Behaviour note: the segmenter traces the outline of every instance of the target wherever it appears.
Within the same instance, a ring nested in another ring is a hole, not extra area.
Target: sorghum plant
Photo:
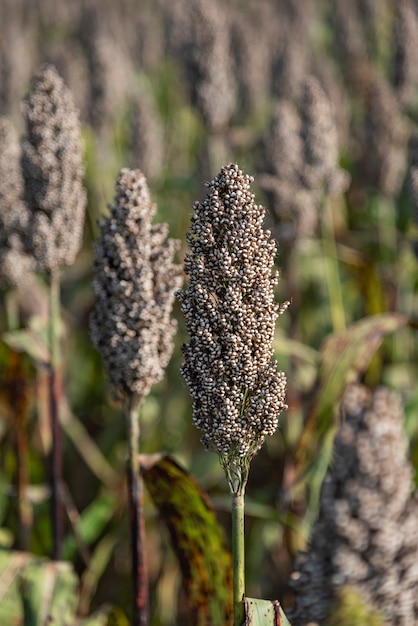
[[[94,283],[95,305],[91,317],[91,337],[102,357],[104,366],[117,396],[121,399],[128,429],[128,474],[131,515],[132,564],[135,597],[134,622],[137,626],[148,624],[146,568],[144,553],[144,522],[142,512],[142,486],[139,461],[139,432],[138,408],[154,384],[161,380],[173,349],[172,339],[177,325],[171,318],[174,293],[181,283],[179,267],[172,261],[178,242],[167,238],[168,228],[165,224],[151,225],[157,207],[151,201],[145,177],[140,170],[121,169],[116,184],[115,204],[110,207],[110,214],[100,223],[100,234],[94,248]]]
[[[399,396],[383,386],[373,393],[363,386],[351,385],[346,391],[341,407],[342,423],[335,438],[333,462],[321,489],[319,518],[314,526],[308,550],[299,556],[292,582],[295,589],[296,610],[290,621],[296,626],[323,624],[332,609],[338,592],[348,586],[358,591],[362,599],[373,609],[377,609],[388,623],[403,626],[416,623],[418,618],[418,601],[416,591],[418,583],[418,571],[416,565],[418,542],[416,530],[418,521],[418,502],[412,495],[412,481],[413,471],[407,457],[408,445],[403,429],[403,409]]]
[[[278,273],[272,270],[277,247],[269,232],[263,230],[264,208],[255,204],[250,185],[253,179],[243,173],[235,163],[222,168],[218,176],[208,184],[209,192],[203,203],[196,202],[187,239],[190,251],[185,258],[185,271],[189,278],[188,288],[178,292],[190,339],[189,343],[183,346],[184,360],[182,371],[193,399],[193,419],[196,426],[203,431],[202,441],[207,447],[217,452],[226,474],[233,501],[233,544],[235,625],[243,623],[244,565],[244,494],[251,460],[261,447],[266,437],[277,430],[279,413],[286,408],[285,399],[286,378],[272,358],[272,344],[277,316],[287,308],[288,302],[281,306],[274,303],[274,288],[278,280]]]
[[[28,226],[25,232],[26,246],[36,261],[37,269],[46,271],[49,279],[50,307],[49,323],[50,353],[49,383],[50,397],[50,416],[52,437],[51,460],[52,516],[53,522],[53,556],[60,559],[63,528],[63,524],[59,493],[61,478],[61,435],[58,417],[61,389],[59,330],[60,288],[60,267],[73,263],[82,243],[86,195],[82,182],[84,171],[80,124],[72,96],[54,67],[50,65],[43,65],[33,78],[29,96],[22,106],[26,127],[26,136],[22,143],[22,170],[24,181],[24,196],[29,212]]]

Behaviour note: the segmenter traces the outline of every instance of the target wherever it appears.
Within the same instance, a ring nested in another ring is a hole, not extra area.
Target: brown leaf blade
[[[227,548],[223,531],[217,521],[213,507],[207,495],[192,476],[185,470],[169,455],[158,455],[148,459],[141,457],[142,472],[147,488],[158,511],[170,534],[173,549],[177,556],[182,573],[185,592],[194,616],[193,623],[197,626],[222,625],[230,623],[232,616],[232,565],[231,556]]]

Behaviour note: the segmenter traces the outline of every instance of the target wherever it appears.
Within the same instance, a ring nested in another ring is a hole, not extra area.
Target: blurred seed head
[[[88,69],[88,121],[94,131],[101,136],[114,126],[110,123],[115,120],[127,95],[132,78],[132,61],[128,49],[132,20],[126,25],[125,32],[121,23],[129,20],[124,15],[125,3],[121,1],[115,5],[105,1],[90,0],[82,4],[78,24],[78,35],[86,58]]]
[[[334,0],[333,5],[335,31],[334,36],[336,50],[339,55],[341,71],[360,116],[353,116],[351,133],[357,142],[350,147],[353,155],[359,152],[357,169],[360,186],[374,187],[386,195],[393,196],[399,192],[405,172],[405,155],[408,136],[406,124],[402,116],[402,108],[411,96],[415,79],[413,75],[414,42],[417,20],[411,3],[405,0],[393,6],[394,46],[395,59],[390,60],[394,87],[390,85],[382,73],[381,64],[382,49],[385,35],[380,24],[388,22],[389,8],[386,3],[369,0],[358,0],[354,2]]]
[[[417,228],[418,226],[418,133],[414,133],[411,137],[409,143],[409,171],[408,186],[409,196],[412,206],[412,216],[413,222]],[[412,244],[414,253],[418,258],[418,242],[416,239]]]
[[[335,44],[341,60],[344,60],[343,68],[347,76],[351,81],[355,81],[357,76],[357,69],[362,62],[368,58],[368,52],[367,45],[362,27],[358,4],[355,2],[347,2],[344,0],[332,0],[332,7],[333,27]]]
[[[300,98],[300,89],[305,78],[312,70],[312,65],[314,57],[311,35],[312,26],[315,16],[314,5],[312,1],[298,2],[298,0],[286,0],[278,3],[275,23],[276,41],[270,40],[274,53],[272,84],[272,90],[275,97],[290,100],[296,100]]]
[[[275,235],[280,243],[289,246],[313,234],[317,223],[320,202],[324,193],[335,195],[342,193],[348,187],[349,175],[338,167],[338,138],[331,104],[316,78],[307,78],[303,85],[300,115],[292,103],[281,99],[276,103],[269,129],[264,139],[264,162],[262,166],[264,172],[259,179],[260,186],[265,192],[270,206]]]
[[[192,100],[211,132],[221,132],[226,128],[236,108],[236,82],[233,69],[233,63],[231,52],[230,32],[228,26],[228,15],[224,4],[216,0],[209,2],[205,0],[183,0],[182,6],[184,10],[177,12],[178,30],[182,33],[181,40],[181,52],[192,94]]]
[[[22,24],[16,14],[16,7],[10,11],[10,17],[2,2],[1,13],[0,35],[1,43],[0,66],[0,112],[17,122],[14,117],[16,105],[25,89],[30,76],[34,61],[37,57],[36,41],[36,29],[34,25]]]
[[[24,236],[29,220],[29,212],[23,200],[24,183],[20,166],[21,152],[17,133],[11,121],[4,117],[0,117],[0,284],[4,287],[22,288],[27,284],[35,267],[35,261],[33,257],[27,254],[24,245]]]
[[[342,150],[346,148],[350,134],[349,128],[351,112],[349,98],[346,85],[341,79],[341,72],[337,65],[333,63],[327,63],[319,56],[314,66],[313,75],[317,77],[332,106],[332,114],[334,118],[338,135],[338,143]]]
[[[154,180],[160,175],[163,163],[164,150],[163,139],[163,130],[152,96],[144,89],[139,89],[132,95],[129,116],[130,125],[129,140],[131,152],[132,166],[141,170],[148,180]]]
[[[95,305],[91,315],[91,336],[94,344],[101,354],[106,372],[117,395],[142,400],[154,384],[162,379],[173,349],[172,339],[177,327],[171,316],[175,290],[181,286],[180,268],[172,260],[179,242],[168,238],[168,228],[166,224],[151,225],[157,207],[151,202],[146,180],[141,171],[124,168],[120,171],[116,184],[115,202],[110,208],[110,213],[100,224],[100,233],[94,248],[94,283]]]
[[[417,61],[418,55],[418,9],[415,3],[411,0],[399,0],[395,4],[394,35],[394,51],[393,84],[402,104],[407,105],[412,103],[417,100],[418,80],[418,65]]]
[[[120,109],[120,105],[126,95],[130,72],[130,62],[124,51],[117,41],[110,35],[98,29],[94,32],[89,44],[90,82],[90,122],[93,128],[97,132],[104,130],[110,120],[115,119],[117,113]]]
[[[348,174],[338,167],[339,150],[338,145],[338,137],[331,103],[317,80],[309,76],[305,81],[303,87],[302,116],[302,133],[305,165],[303,176],[308,187],[312,188],[324,186],[327,192],[337,195],[345,191],[348,185]]]
[[[50,64],[54,65],[60,75],[70,90],[74,98],[74,102],[79,112],[80,118],[84,124],[89,121],[90,109],[90,94],[91,84],[89,72],[88,61],[82,46],[78,41],[73,41],[70,46],[63,46],[61,41],[54,41],[48,43],[42,51],[42,55]]]
[[[405,172],[408,135],[396,94],[389,84],[374,71],[371,70],[365,74],[364,97],[365,113],[360,137],[362,144],[362,158],[360,163],[361,173],[365,183],[380,189],[384,194],[393,195],[398,194]]]
[[[274,50],[277,43],[277,26],[279,21],[272,4],[260,2],[255,6],[244,11],[236,10],[232,19],[230,20],[231,46],[234,65],[234,72],[237,78],[240,110],[247,112],[253,111],[257,106],[266,102],[270,94],[272,66]],[[259,37],[262,31],[263,36]]]
[[[415,624],[418,613],[418,600],[416,592],[418,581],[418,569],[416,565],[418,546],[418,502],[412,495],[412,468],[408,460],[408,443],[403,430],[404,413],[399,396],[386,388],[380,388],[373,393],[359,385],[352,385],[347,388],[341,407],[341,424],[335,439],[333,462],[321,489],[319,518],[315,523],[307,552],[298,557],[291,583],[295,590],[296,610],[290,618],[295,626],[324,623],[339,592],[347,586],[354,588],[371,607],[381,611],[388,623],[403,625]]]
[[[277,428],[279,414],[285,407],[286,376],[277,370],[277,364],[272,358],[272,344],[277,316],[287,308],[288,302],[281,307],[274,303],[274,287],[278,280],[278,274],[272,271],[277,248],[268,231],[263,230],[264,208],[256,205],[250,185],[253,179],[243,173],[235,163],[222,168],[219,174],[208,184],[209,192],[203,203],[195,202],[190,231],[187,236],[189,251],[185,260],[185,271],[189,278],[188,288],[178,293],[190,338],[189,343],[183,346],[184,362],[181,370],[193,399],[193,419],[196,426],[203,431],[202,441],[208,447],[217,451],[227,472],[236,464],[248,462],[259,449],[268,435],[272,435]]]
[[[30,227],[28,231],[28,248],[32,251],[40,269],[52,271],[63,265],[69,265],[73,263],[81,245],[82,240],[86,199],[86,194],[82,184],[84,169],[79,119],[71,94],[53,66],[45,64],[33,77],[29,97],[21,104],[26,126],[26,136],[22,143],[22,169],[25,187],[25,199],[30,212]]]

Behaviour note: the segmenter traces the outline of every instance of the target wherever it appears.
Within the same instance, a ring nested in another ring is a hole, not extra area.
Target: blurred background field
[[[130,564],[124,469],[126,453],[125,426],[88,333],[92,304],[92,244],[98,233],[97,221],[113,200],[115,179],[121,167],[141,168],[147,177],[159,221],[168,222],[171,236],[182,240],[181,257],[194,201],[205,197],[204,182],[212,179],[224,163],[235,162],[255,179],[256,200],[267,208],[269,227],[279,243],[277,265],[281,272],[277,301],[291,300],[291,308],[278,321],[275,349],[280,368],[288,375],[288,411],[281,418],[281,429],[265,445],[252,464],[246,500],[247,592],[250,597],[275,598],[291,606],[292,592],[288,583],[297,550],[303,549],[317,510],[319,485],[331,455],[332,418],[320,413],[311,419],[308,441],[301,439],[313,396],[327,383],[316,378],[324,339],[371,315],[399,312],[412,322],[388,335],[370,361],[364,356],[360,379],[371,387],[384,384],[400,392],[405,406],[405,426],[414,468],[418,463],[418,348],[414,320],[417,316],[418,190],[415,173],[418,162],[416,127],[418,116],[418,4],[412,0],[302,0],[237,0],[227,3],[192,0],[0,0],[0,111],[23,133],[20,103],[28,91],[30,78],[43,62],[53,63],[72,92],[82,120],[88,200],[83,247],[74,265],[62,273],[62,309],[65,364],[64,474],[69,518],[64,556],[73,561],[82,581],[80,607],[86,613],[109,601],[130,615]],[[28,432],[29,517],[32,529],[27,547],[37,556],[50,553],[50,539],[45,464],[49,435],[41,416],[46,373],[27,356],[4,341],[0,344],[0,546],[21,548],[16,501],[18,431]],[[174,311],[179,323],[175,349],[164,380],[147,397],[141,416],[142,452],[168,451],[191,472],[210,495],[222,524],[229,534],[229,502],[223,471],[215,454],[205,452],[192,421],[190,395],[180,375],[181,345],[187,339],[178,304]],[[148,497],[146,502],[152,626],[192,623],[168,537]],[[329,109],[330,126],[321,131],[332,136],[321,148],[337,158],[315,181],[297,152],[307,140],[308,77],[316,77]],[[29,319],[24,311],[43,313],[46,309],[44,285],[42,278],[19,298],[22,328]],[[2,291],[1,333],[7,332],[7,294]],[[71,525],[78,525],[81,538],[77,545]]]

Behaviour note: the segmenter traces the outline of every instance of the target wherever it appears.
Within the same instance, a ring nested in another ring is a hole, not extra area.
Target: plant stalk
[[[244,491],[241,493],[232,493],[232,544],[233,566],[233,593],[234,615],[234,626],[243,626],[245,619],[245,609],[243,599],[245,592],[245,550],[244,527]]]
[[[132,561],[132,579],[134,596],[133,619],[133,626],[148,626],[149,618],[148,595],[148,580],[145,545],[145,527],[143,509],[143,480],[140,473],[139,450],[140,431],[139,424],[139,418],[137,408],[138,404],[132,395],[124,406],[127,420],[128,436],[128,465],[127,469],[128,479],[128,494],[130,513],[130,526]]]
[[[60,495],[60,487],[62,480],[62,433],[59,418],[59,411],[61,388],[60,365],[60,331],[59,327],[60,307],[60,283],[59,270],[50,273],[49,305],[49,337],[50,359],[48,376],[49,398],[49,411],[51,435],[50,468],[51,498],[51,516],[53,541],[52,556],[53,560],[60,560],[62,555],[63,531],[63,514]]]
[[[321,221],[322,227],[323,248],[326,261],[326,273],[329,297],[330,299],[330,307],[331,319],[334,333],[344,330],[346,327],[345,312],[341,284],[341,280],[338,262],[338,258],[333,221],[332,208],[328,199],[324,204],[324,211],[325,219]]]
[[[17,294],[14,290],[9,290],[5,295],[5,305],[7,328],[8,331],[12,331],[18,329],[19,325],[19,310]]]
[[[29,541],[30,531],[32,524],[32,509],[27,495],[29,479],[28,464],[28,450],[26,414],[23,414],[19,411],[17,426],[16,441],[17,469],[17,491],[18,513],[18,527],[19,525],[18,535],[19,539],[18,544],[19,549],[25,551],[29,551]]]

